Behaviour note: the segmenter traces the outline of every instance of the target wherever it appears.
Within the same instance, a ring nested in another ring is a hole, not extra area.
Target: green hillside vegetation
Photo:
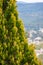
[[[26,37],[25,34],[23,22],[18,18],[17,6],[16,5],[16,0],[0,0],[0,65],[41,65],[41,64],[38,60],[34,51],[34,45],[28,45],[28,42]]]

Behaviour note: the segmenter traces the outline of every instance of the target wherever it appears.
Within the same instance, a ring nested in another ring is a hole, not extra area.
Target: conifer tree
[[[16,4],[16,0],[0,0],[0,65],[41,65],[38,61],[38,60],[34,51],[34,45],[28,45],[28,42],[26,37],[25,34],[23,22],[20,20],[19,21],[18,14],[16,7],[17,7]]]

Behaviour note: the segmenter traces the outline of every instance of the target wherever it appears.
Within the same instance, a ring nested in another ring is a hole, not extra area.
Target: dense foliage
[[[38,62],[38,58],[37,60],[36,55],[34,51],[34,45],[30,45],[28,46],[27,38],[26,38],[23,24],[21,20],[19,20],[18,15],[17,8],[16,10],[17,5],[16,7],[16,1],[14,0],[0,0],[0,65],[42,65]]]

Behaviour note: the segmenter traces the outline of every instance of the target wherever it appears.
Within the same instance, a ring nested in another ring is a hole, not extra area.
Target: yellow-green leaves
[[[2,14],[2,9],[0,7],[0,14]]]
[[[40,65],[37,59],[36,55],[34,51],[34,45],[29,45],[28,47],[28,41],[25,35],[24,26],[22,21],[20,19],[19,21],[18,14],[16,7],[16,0],[0,0],[0,65]]]

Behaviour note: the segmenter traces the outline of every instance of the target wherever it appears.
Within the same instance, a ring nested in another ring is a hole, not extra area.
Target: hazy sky
[[[43,2],[43,0],[16,0],[18,1],[29,2],[29,3],[36,2]]]

